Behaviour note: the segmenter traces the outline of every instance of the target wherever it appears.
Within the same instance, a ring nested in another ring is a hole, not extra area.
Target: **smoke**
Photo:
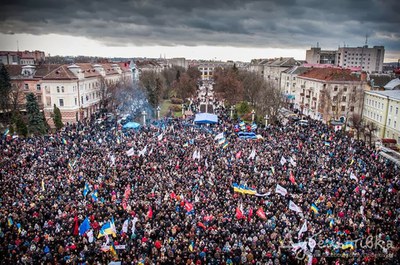
[[[144,89],[141,88],[138,83],[134,81],[132,85],[124,88],[125,89],[120,89],[116,96],[117,102],[119,102],[118,109],[121,113],[130,114],[134,121],[141,122],[143,118],[142,113],[144,110],[146,113],[146,119],[153,119],[156,115],[156,111],[153,107],[149,102],[148,96]]]

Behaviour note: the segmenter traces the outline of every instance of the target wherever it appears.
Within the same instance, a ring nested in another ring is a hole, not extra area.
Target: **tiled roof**
[[[101,74],[97,71],[95,69],[91,63],[77,63],[76,65],[80,67],[81,70],[84,75],[85,78],[94,77],[100,76]]]
[[[48,64],[46,65],[40,65],[36,66],[36,70],[34,76],[35,78],[39,78],[43,77],[48,74],[52,71],[61,66],[58,64]]]
[[[118,63],[118,64],[123,72],[131,72],[130,66],[130,62],[122,62]]]
[[[21,75],[22,67],[22,65],[4,65],[10,77],[10,78],[17,77]]]
[[[43,77],[43,80],[70,80],[79,79],[69,70],[67,65],[62,65],[52,71],[48,74]]]
[[[360,81],[360,77],[352,74],[351,70],[349,69],[333,68],[311,68],[310,70],[300,75],[300,77],[304,77],[314,79],[326,81]]]
[[[294,66],[294,67],[288,69],[282,72],[284,72],[288,74],[292,74],[299,75],[304,73],[310,69],[309,67],[298,66]]]

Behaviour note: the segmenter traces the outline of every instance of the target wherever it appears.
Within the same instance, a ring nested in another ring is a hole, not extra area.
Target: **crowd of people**
[[[295,123],[256,129],[258,140],[243,140],[238,137],[234,129],[237,122],[221,116],[218,124],[204,127],[193,125],[189,119],[167,120],[135,130],[125,131],[115,124],[98,124],[91,121],[67,126],[55,134],[30,138],[2,138],[0,154],[1,191],[0,212],[0,264],[108,264],[112,261],[120,261],[125,264],[395,264],[399,259],[399,188],[399,167],[379,156],[377,151],[317,121],[310,120],[308,126],[301,126]],[[104,230],[104,224],[111,224],[111,229]],[[235,182],[240,186],[239,190],[232,188]]]

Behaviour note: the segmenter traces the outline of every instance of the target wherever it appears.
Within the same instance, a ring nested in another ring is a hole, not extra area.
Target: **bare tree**
[[[214,77],[216,84],[214,88],[214,91],[217,98],[225,99],[225,100],[229,105],[233,105],[239,102],[243,99],[243,86],[242,82],[238,78],[238,74],[232,69],[223,69],[219,68],[214,71]]]
[[[14,81],[12,85],[11,91],[9,95],[9,101],[12,113],[15,113],[19,111],[24,104],[25,100],[25,94],[23,89],[23,85],[24,85],[22,81]]]
[[[244,95],[244,99],[254,106],[261,89],[265,86],[265,81],[261,76],[254,72],[246,71],[240,71],[239,74],[239,79],[242,83],[243,85]]]
[[[268,115],[271,122],[273,124],[278,122],[278,114],[280,109],[284,106],[285,102],[285,98],[283,94],[279,88],[275,84],[271,82],[265,82],[265,80],[263,85],[260,89],[257,95],[256,101],[256,105],[257,113],[264,115]]]
[[[377,130],[378,129],[376,125],[375,124],[375,123],[370,122],[366,124],[365,125],[365,137],[363,138],[368,137],[369,141],[369,144],[371,147],[372,143],[372,138],[374,134]]]
[[[358,141],[360,138],[360,134],[363,133],[364,129],[364,127],[362,121],[362,116],[360,114],[356,113],[353,112],[351,117],[350,118],[351,124],[352,122],[352,126],[356,131],[356,135]]]
[[[100,105],[102,109],[106,109],[107,108],[108,100],[108,85],[109,85],[106,79],[101,75],[98,78],[99,87],[100,93]]]

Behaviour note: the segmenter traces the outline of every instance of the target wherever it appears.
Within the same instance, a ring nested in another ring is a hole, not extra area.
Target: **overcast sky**
[[[227,0],[110,0],[106,1],[74,0],[2,0],[0,15],[0,50],[16,50],[18,41],[20,50],[27,49],[38,49],[54,55],[78,55],[138,57],[183,57],[197,59],[241,60],[249,61],[253,58],[262,58],[292,56],[298,59],[305,59],[305,50],[317,43],[324,49],[336,49],[339,45],[364,46],[366,33],[369,45],[384,45],[386,50],[385,61],[396,61],[400,56],[400,0],[281,0],[277,1]]]

